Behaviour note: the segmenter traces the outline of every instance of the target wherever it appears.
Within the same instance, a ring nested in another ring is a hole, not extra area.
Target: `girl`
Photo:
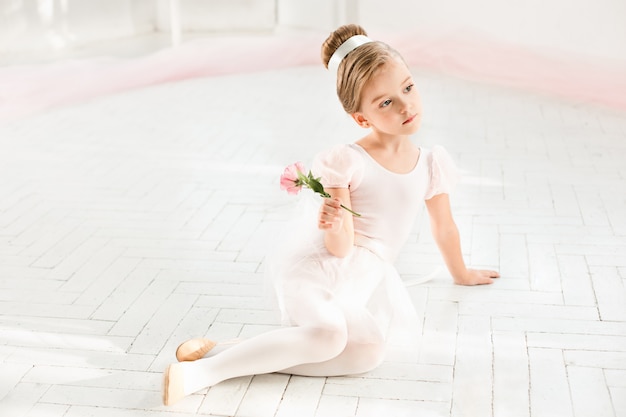
[[[367,372],[380,364],[394,334],[416,334],[415,313],[407,292],[392,264],[409,233],[423,199],[430,215],[432,233],[455,283],[463,285],[489,284],[500,275],[494,271],[467,269],[462,258],[458,230],[452,218],[448,194],[456,179],[454,164],[443,148],[437,147],[431,151],[417,147],[409,138],[420,126],[422,112],[420,98],[409,70],[400,55],[386,44],[370,40],[358,25],[346,25],[331,33],[322,46],[322,59],[325,66],[337,75],[337,94],[345,110],[359,126],[370,130],[368,134],[354,143],[340,146],[316,158],[313,169],[332,198],[324,199],[317,216],[318,240],[308,245],[289,244],[289,253],[281,252],[282,262],[272,262],[281,312],[292,326],[271,331],[240,342],[216,355],[201,359],[216,343],[206,339],[192,339],[180,345],[176,353],[179,363],[169,365],[165,373],[163,398],[166,405],[172,404],[185,396],[233,377],[274,372],[311,376],[334,376]],[[358,218],[342,208],[342,204],[362,215]]]

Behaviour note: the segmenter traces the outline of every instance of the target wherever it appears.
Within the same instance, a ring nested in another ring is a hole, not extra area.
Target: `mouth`
[[[414,115],[410,117],[402,123],[404,124],[402,125],[410,124],[417,116],[417,114]]]

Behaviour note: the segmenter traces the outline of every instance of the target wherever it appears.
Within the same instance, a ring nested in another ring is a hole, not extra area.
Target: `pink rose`
[[[285,190],[290,194],[298,194],[302,187],[305,186],[325,198],[331,198],[330,194],[324,190],[319,178],[314,177],[310,170],[306,175],[304,166],[301,162],[297,162],[286,167],[283,174],[280,178],[280,185],[281,189]],[[362,216],[342,204],[340,206],[351,213],[355,216],[359,217]]]
[[[302,182],[300,181],[298,173],[304,174],[305,168],[302,162],[297,162],[286,167],[283,174],[280,178],[280,185],[281,189],[286,190],[290,194],[298,194],[302,187]]]

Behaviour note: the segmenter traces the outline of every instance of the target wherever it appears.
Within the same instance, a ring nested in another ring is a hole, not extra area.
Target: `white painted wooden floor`
[[[0,127],[0,415],[4,417],[290,416],[367,417],[391,416],[518,417],[626,417],[626,114],[417,71],[426,114],[417,141],[424,146],[446,145],[465,175],[452,200],[467,260],[472,266],[498,268],[503,277],[491,287],[467,288],[454,286],[444,271],[428,282],[408,287],[423,322],[421,348],[402,363],[387,362],[371,374],[342,378],[305,378],[274,374],[229,380],[168,408],[161,406],[161,372],[174,358],[175,346],[189,336],[205,335],[218,339],[248,336],[277,326],[278,318],[264,300],[263,259],[275,231],[296,199],[279,191],[278,178],[284,166],[297,160],[310,161],[315,152],[341,142],[354,141],[361,132],[339,109],[329,76],[320,66],[191,80],[132,91],[35,115]],[[442,265],[422,215],[397,265],[407,282],[425,277]]]

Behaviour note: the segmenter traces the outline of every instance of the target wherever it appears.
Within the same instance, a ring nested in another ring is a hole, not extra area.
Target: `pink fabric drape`
[[[47,109],[109,94],[150,85],[198,77],[260,71],[308,65],[320,65],[320,46],[327,33],[305,35],[283,36],[249,36],[210,38],[188,42],[176,48],[168,48],[155,53],[128,59],[106,57],[75,60],[64,60],[47,64],[0,67],[0,122],[12,120]],[[595,103],[626,111],[626,62],[605,62],[577,59],[563,54],[550,56],[522,48],[467,36],[451,36],[444,38],[430,38],[417,34],[396,34],[378,38],[396,47],[411,67],[429,69],[455,76],[551,94],[578,101]]]

